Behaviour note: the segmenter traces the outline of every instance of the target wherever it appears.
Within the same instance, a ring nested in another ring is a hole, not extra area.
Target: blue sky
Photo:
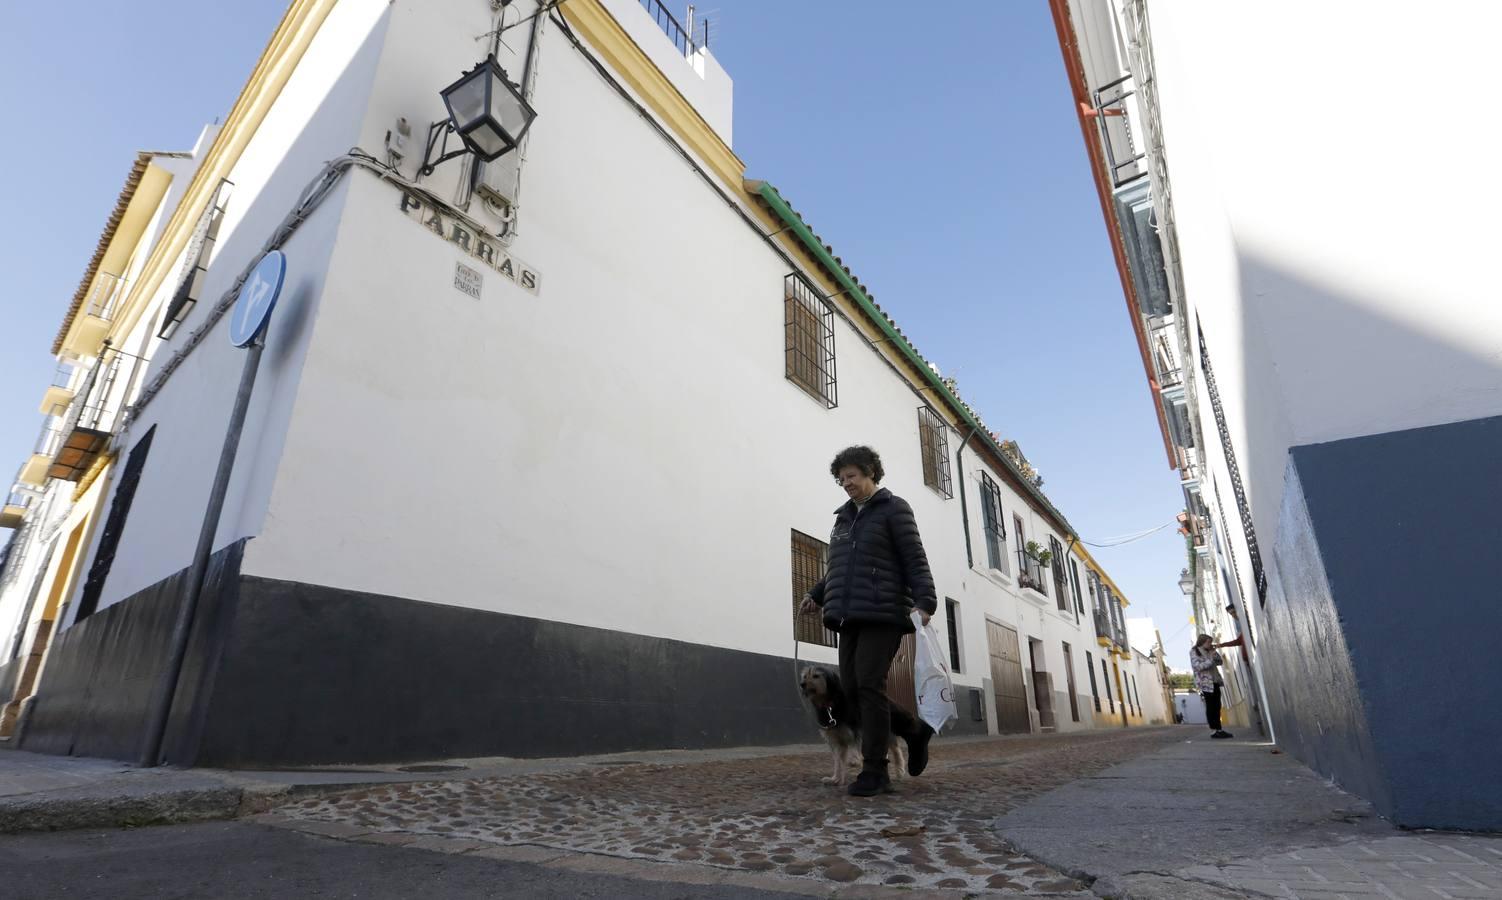
[[[773,182],[863,281],[923,354],[958,379],[961,393],[1002,436],[1016,439],[1046,479],[1045,491],[1089,542],[1140,531],[1168,522],[1183,507],[1175,473],[1168,468],[1045,1],[962,0],[935,16],[907,3],[811,3],[806,0],[712,0],[699,6],[712,22],[712,49],[735,81],[735,148],[753,177]],[[47,352],[137,149],[188,150],[202,126],[227,112],[285,8],[284,0],[242,0],[232,3],[155,0],[150,4],[91,4],[87,13],[66,4],[26,4],[12,10],[0,40],[0,102],[14,139],[0,143],[0,165],[13,174],[0,239],[0,472],[23,462],[40,428],[39,400],[54,365]],[[1175,582],[1184,563],[1184,541],[1172,528],[1120,548],[1094,551],[1133,602],[1128,615],[1153,615],[1170,649],[1170,664],[1187,667],[1187,608]]]

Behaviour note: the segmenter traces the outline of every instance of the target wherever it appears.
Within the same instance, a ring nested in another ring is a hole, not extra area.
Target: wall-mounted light
[[[440,92],[449,114],[448,121],[435,123],[431,126],[421,174],[429,174],[442,162],[469,151],[486,163],[497,159],[517,147],[536,115],[521,93],[520,88],[512,83],[493,53]],[[450,132],[458,135],[464,147],[447,152],[447,136]],[[441,137],[443,152],[435,159],[432,154]]]

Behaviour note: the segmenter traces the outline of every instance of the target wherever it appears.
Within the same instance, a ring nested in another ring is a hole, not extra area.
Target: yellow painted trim
[[[1104,569],[1091,555],[1082,543],[1076,543],[1073,548],[1073,552],[1079,556],[1086,564],[1093,571],[1110,587],[1114,595],[1119,598],[1123,607],[1128,607],[1130,603],[1121,590]]]
[[[72,495],[72,500],[75,504],[79,502],[99,478],[114,461],[114,455],[105,453],[98,456],[90,467],[80,479]]]
[[[570,0],[558,7],[570,25],[636,93],[645,103],[731,190],[743,192],[745,165],[634,41],[598,0]]]
[[[148,299],[154,296],[171,272],[220,181],[230,173],[338,0],[293,0],[196,173],[122,306],[122,315],[116,318],[112,335],[128,334],[146,311]]]

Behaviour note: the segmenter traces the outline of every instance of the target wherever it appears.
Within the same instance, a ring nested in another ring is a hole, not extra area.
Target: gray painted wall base
[[[1261,639],[1264,674],[1279,741],[1309,766],[1369,800],[1397,825],[1502,831],[1502,779],[1496,778],[1496,748],[1502,745],[1502,723],[1486,702],[1502,674],[1494,639],[1502,630],[1502,572],[1497,545],[1502,492],[1502,416],[1295,448],[1291,451]]]
[[[808,743],[819,733],[797,690],[791,659],[339,589],[241,575],[239,545],[215,555],[165,744],[167,758],[175,764],[248,768],[490,756],[540,757],[658,749]],[[141,743],[146,698],[158,672],[181,589],[181,574],[94,615],[65,633],[50,663],[24,749],[132,759]],[[954,733],[983,733],[985,724],[962,717]]]

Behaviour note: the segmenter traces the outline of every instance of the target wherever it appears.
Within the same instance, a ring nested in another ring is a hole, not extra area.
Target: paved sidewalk
[[[1213,741],[1196,728],[1192,738],[1054,790],[1000,817],[996,833],[1026,854],[1077,877],[1093,879],[1093,890],[1099,895],[1170,900],[1202,898],[1273,897],[1300,900],[1383,897],[1393,900],[1443,900],[1453,898],[1502,900],[1502,837],[1401,831],[1377,816],[1368,803],[1336,788],[1287,755],[1274,754],[1269,744],[1245,740]]]

